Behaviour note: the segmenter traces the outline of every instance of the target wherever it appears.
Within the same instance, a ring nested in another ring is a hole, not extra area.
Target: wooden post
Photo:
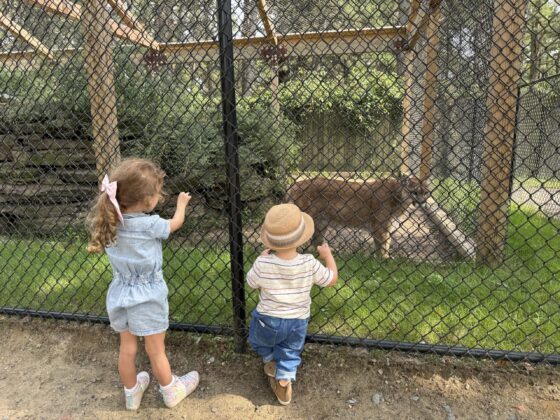
[[[91,105],[93,145],[96,161],[96,167],[99,180],[116,164],[120,161],[120,150],[117,123],[116,97],[114,83],[112,50],[111,45],[111,36],[107,28],[110,17],[103,0],[84,0],[81,22],[84,39],[85,66],[88,80],[88,89]]]
[[[438,31],[442,13],[439,7],[431,15],[427,33],[426,31],[427,45],[426,55],[427,65],[425,74],[424,111],[422,126],[422,136],[419,178],[424,181],[430,177],[432,166],[432,155],[434,132],[434,124],[437,112],[435,102],[437,93],[436,86],[438,69],[437,56],[437,50],[439,42],[439,36]]]
[[[477,257],[480,262],[491,263],[502,260],[507,228],[507,215],[509,204],[515,123],[516,105],[518,93],[518,85],[521,75],[521,61],[523,32],[525,23],[526,0],[496,0],[494,10],[489,83],[486,102],[488,113],[485,131],[479,219],[477,238]]]
[[[400,151],[401,158],[400,171],[401,175],[409,175],[411,172],[411,165],[410,158],[412,141],[411,137],[412,125],[412,92],[413,82],[414,62],[415,52],[411,50],[404,52],[404,96],[402,106],[403,104],[403,120],[401,128],[401,133],[402,137]]]
[[[279,113],[280,109],[280,104],[278,99],[279,87],[279,67],[277,63],[274,63],[271,67],[273,74],[272,79],[270,83],[271,99],[271,108],[275,113]]]
[[[411,172],[411,166],[410,157],[412,141],[411,137],[412,125],[412,89],[414,78],[414,63],[415,53],[413,48],[408,48],[408,44],[403,54],[404,63],[404,83],[403,112],[403,120],[401,128],[401,133],[402,137],[400,151],[401,158],[400,171],[401,175],[409,175]],[[415,24],[420,6],[420,0],[412,0],[410,7],[410,15],[406,26],[407,34],[407,40],[409,35],[415,28]]]
[[[431,21],[434,13],[440,6],[442,0],[430,0],[422,7],[413,3],[412,8],[416,7],[416,10],[412,9],[411,18],[407,25],[407,45],[408,49],[414,49],[418,41]]]

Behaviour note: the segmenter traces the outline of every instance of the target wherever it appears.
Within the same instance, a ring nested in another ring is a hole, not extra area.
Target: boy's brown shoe
[[[280,385],[279,381],[271,377],[269,379],[271,387],[277,398],[278,402],[282,405],[286,405],[290,404],[292,397],[292,385],[290,381],[286,386]]]
[[[269,361],[271,362],[264,363],[264,367],[263,367],[265,375],[269,377],[274,378],[276,373],[276,362],[274,361]]]

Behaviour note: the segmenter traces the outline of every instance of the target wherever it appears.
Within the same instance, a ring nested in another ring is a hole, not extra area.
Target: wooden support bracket
[[[142,35],[145,40],[156,47],[155,49],[159,49],[160,47],[156,40],[152,37],[138,18],[138,17],[128,10],[124,4],[119,0],[107,0],[113,9],[119,16],[124,24],[128,27],[135,30],[139,31]]]
[[[260,17],[263,23],[267,37],[273,45],[278,46],[278,41],[273,22],[270,19],[268,15],[268,9],[265,0],[257,0],[257,4]]]
[[[120,23],[109,17],[107,24],[111,33],[118,37],[149,48],[159,50],[161,45],[149,35],[146,30],[141,31],[134,27],[127,26],[126,22],[123,18],[123,23]],[[30,4],[42,7],[49,12],[62,15],[73,21],[80,21],[82,14],[82,6],[66,0],[25,0]],[[129,20],[133,20],[132,15],[128,13]]]
[[[50,52],[49,48],[42,43],[23,27],[6,16],[0,13],[0,26],[2,26],[17,37],[23,40],[33,47],[37,51],[46,57],[50,59],[54,59]]]
[[[403,50],[413,50],[421,36],[426,30],[431,20],[431,16],[439,10],[442,0],[428,0],[427,6],[422,7],[419,1],[413,1],[410,18],[406,25],[407,31],[407,36],[405,40],[400,40],[397,46]]]

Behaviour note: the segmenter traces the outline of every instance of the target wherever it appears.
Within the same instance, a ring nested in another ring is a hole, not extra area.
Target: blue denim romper
[[[170,232],[170,222],[156,215],[149,215],[141,213],[124,214],[124,224],[120,224],[117,230],[117,243],[105,249],[113,270],[113,279],[109,287],[106,300],[107,310],[111,326],[117,332],[129,331],[132,335],[141,336],[151,335],[166,331],[169,325],[168,314],[168,289],[163,277],[162,265],[163,261],[162,252],[162,239],[168,239]]]

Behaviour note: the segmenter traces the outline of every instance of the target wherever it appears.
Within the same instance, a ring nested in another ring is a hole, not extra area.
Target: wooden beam
[[[266,4],[266,0],[257,0],[257,3],[259,14],[264,26],[266,35],[272,44],[276,46],[278,45],[278,41],[273,22],[269,18],[268,13],[268,9]]]
[[[418,10],[414,21],[407,26],[408,35],[406,42],[406,49],[414,49],[419,39],[431,22],[431,16],[437,12],[440,8],[441,0],[428,0],[427,5],[422,5]]]
[[[156,45],[155,49],[159,49],[159,44],[155,40],[149,33],[144,26],[134,14],[128,10],[124,4],[119,0],[107,0],[113,9],[119,16],[124,24],[128,27],[136,30],[142,34],[146,41],[152,45]]]
[[[522,46],[525,24],[525,15],[527,0],[502,0],[495,3],[493,22],[492,41],[490,53],[490,71],[486,104],[488,110],[485,131],[479,219],[477,238],[477,257],[481,262],[490,263],[502,261],[506,235],[511,183],[511,177],[518,85],[521,78],[522,56]]]
[[[23,27],[6,16],[0,13],[0,26],[2,26],[17,37],[23,40],[33,47],[37,51],[41,54],[50,59],[54,59],[50,52],[48,48]]]
[[[476,255],[476,247],[474,241],[467,236],[448,214],[431,196],[426,201],[420,205],[421,208],[432,222],[456,249],[461,256],[470,260],[474,260]]]
[[[399,27],[367,28],[359,30],[329,31],[322,32],[296,33],[277,36],[278,43],[287,48],[287,56],[349,55],[392,50],[394,40],[407,34],[405,28],[401,26]],[[182,43],[173,43],[161,44],[161,51],[168,54],[169,60],[197,62],[202,61],[215,61],[219,59],[218,42],[209,40],[205,41]],[[268,37],[262,37],[238,38],[233,40],[235,56],[252,57],[258,57],[260,53],[260,48],[268,44]]]
[[[417,16],[420,8],[421,2],[421,0],[411,0],[410,8],[410,12],[408,20],[406,24],[407,32],[410,32],[409,33],[414,29]]]
[[[160,45],[146,32],[142,32],[134,28],[132,28],[118,22],[111,18],[109,18],[106,23],[113,34],[119,38],[128,40],[135,44],[139,44],[154,49],[159,49]],[[46,11],[62,15],[73,21],[79,21],[82,14],[82,6],[65,0],[26,0],[31,4],[42,7]]]
[[[290,34],[278,36],[279,43],[286,47],[289,56],[345,55],[360,54],[393,50],[393,43],[395,39],[405,36],[406,32],[405,27],[366,28],[361,30],[329,31],[320,33]],[[160,50],[166,54],[168,63],[182,62],[187,63],[216,62],[219,58],[218,42],[211,40],[181,43],[160,43]],[[260,57],[260,49],[269,44],[266,37],[253,37],[249,38],[238,38],[233,40],[235,56],[239,58],[248,57]],[[13,68],[28,66],[34,62],[35,53],[31,51],[0,52],[0,60],[6,67]],[[79,52],[75,47],[65,49],[54,49],[50,52],[56,55],[58,60],[64,61],[69,59]],[[142,60],[143,54],[133,55],[133,60],[139,64]]]
[[[0,62],[3,68],[11,70],[21,70],[26,69],[37,68],[41,66],[42,58],[42,53],[40,56],[36,51],[30,50],[25,51],[18,51],[4,52],[0,53]],[[57,49],[53,49],[50,54],[53,54]]]
[[[142,31],[144,29],[143,25],[139,22],[137,17],[127,10],[126,6],[119,0],[107,0],[108,3],[119,16],[122,20],[125,25],[132,28]]]
[[[81,7],[65,0],[26,0],[27,3],[31,5],[36,5],[41,7],[45,9],[46,11],[68,17],[72,21],[79,21],[80,17],[79,11],[75,10]]]
[[[440,21],[442,16],[441,9],[437,8],[431,16],[426,35],[427,40],[426,55],[426,68],[424,80],[424,99],[423,104],[424,108],[422,124],[422,134],[420,164],[419,177],[422,181],[427,181],[431,175],[433,140],[435,135],[434,126],[436,120],[437,112],[435,101],[437,94],[436,85],[437,81],[438,67],[437,58],[438,54],[439,38],[438,30]]]
[[[105,174],[109,172],[120,159],[120,149],[117,122],[116,98],[114,82],[114,73],[113,56],[111,44],[112,38],[110,33],[107,29],[107,22],[111,18],[105,7],[104,0],[85,0],[81,20],[81,25],[84,38],[84,46],[83,50],[88,83],[88,90],[90,98],[92,123],[93,146],[96,162],[97,175],[100,182]]]
[[[132,43],[137,44],[156,50],[160,50],[160,44],[150,35],[145,31],[140,31],[117,22],[110,18],[108,23],[110,31],[118,37],[122,39],[131,41]]]

